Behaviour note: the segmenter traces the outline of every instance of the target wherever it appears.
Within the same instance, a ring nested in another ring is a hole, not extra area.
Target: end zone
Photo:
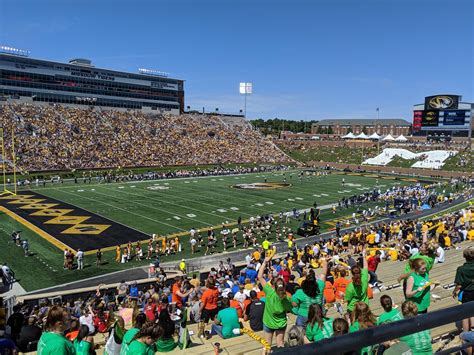
[[[111,248],[131,242],[148,240],[150,237],[146,234],[88,211],[34,192],[29,191],[16,195],[0,196],[0,210],[40,236],[47,241],[62,250],[69,249],[76,251],[80,249],[86,252],[91,252],[95,250]]]

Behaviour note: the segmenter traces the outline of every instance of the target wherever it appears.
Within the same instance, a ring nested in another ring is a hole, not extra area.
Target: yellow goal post
[[[5,129],[0,126],[1,163],[2,169],[2,186],[0,192],[0,196],[7,195],[16,195],[17,193],[16,165],[15,144],[15,137],[13,127],[11,133],[11,160],[8,160],[7,151],[5,145]],[[8,185],[7,178],[7,170],[8,170],[10,166],[13,173],[12,187]]]

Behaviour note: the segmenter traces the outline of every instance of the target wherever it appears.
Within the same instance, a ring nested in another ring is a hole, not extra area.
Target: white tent
[[[408,139],[402,135],[401,135],[395,139],[395,141],[400,142],[404,142],[408,141]]]
[[[356,136],[356,138],[363,139],[367,139],[369,138],[365,133],[361,132],[360,134]]]
[[[351,132],[349,133],[344,136],[342,136],[342,138],[347,139],[351,139],[355,138],[355,135]]]
[[[369,139],[374,139],[378,140],[382,137],[379,135],[378,135],[375,131],[373,134],[369,136]]]
[[[393,136],[389,134],[390,135],[388,135],[381,140],[385,141],[393,141],[395,140]]]

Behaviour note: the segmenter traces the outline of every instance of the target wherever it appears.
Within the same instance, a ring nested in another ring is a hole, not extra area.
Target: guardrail
[[[321,354],[339,354],[353,350],[357,350],[364,347],[378,344],[407,335],[419,332],[425,330],[438,327],[474,316],[474,302],[470,302],[464,304],[420,315],[416,317],[395,322],[332,338],[325,339],[314,343],[275,351],[275,353],[282,354],[296,354],[300,355],[320,353]]]

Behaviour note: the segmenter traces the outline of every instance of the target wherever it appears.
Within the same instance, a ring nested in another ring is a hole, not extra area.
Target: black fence
[[[275,352],[279,354],[296,354],[300,355],[311,354],[342,354],[346,352],[355,351],[367,346],[379,344],[389,340],[396,339],[403,336],[438,327],[474,316],[474,302],[471,302],[432,312],[412,318],[399,321],[336,337],[322,340],[315,343],[283,349]]]

